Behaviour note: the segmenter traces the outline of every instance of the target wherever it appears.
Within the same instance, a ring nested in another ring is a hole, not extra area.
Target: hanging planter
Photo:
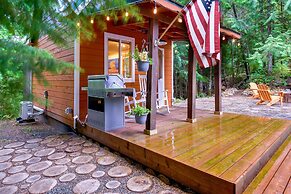
[[[136,64],[137,62],[138,71],[145,72],[147,72],[149,69],[150,62],[148,61],[137,61]]]
[[[141,52],[139,51],[137,46],[136,45],[133,57],[134,58],[136,62],[138,67],[138,71],[147,72],[149,68],[149,64],[150,65],[152,64],[152,60],[151,59],[148,55],[148,51],[144,48],[144,44]]]

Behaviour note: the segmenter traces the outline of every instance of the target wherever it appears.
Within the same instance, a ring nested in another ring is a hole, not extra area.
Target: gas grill
[[[105,131],[109,131],[120,128],[124,127],[124,123],[125,117],[124,112],[124,96],[133,96],[134,92],[134,88],[124,88],[124,83],[122,78],[118,75],[93,75],[88,77],[88,125],[97,129]]]

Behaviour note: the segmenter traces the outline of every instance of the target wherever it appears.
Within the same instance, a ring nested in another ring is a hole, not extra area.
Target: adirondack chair
[[[139,75],[139,78],[140,92],[136,92],[136,96],[140,96],[136,98],[135,101],[136,104],[142,103],[142,104],[144,107],[146,102],[147,84],[147,76],[145,75]],[[160,108],[166,107],[168,113],[170,113],[169,106],[167,90],[163,91],[162,90],[162,95],[161,93],[157,93],[157,100],[156,105],[157,109],[162,109]],[[140,99],[137,99],[138,98]]]
[[[259,98],[258,87],[256,83],[252,82],[250,82],[249,85],[250,85],[250,89],[253,93],[252,97],[256,99],[257,98]]]
[[[260,101],[256,103],[259,104],[261,104],[265,102],[270,102],[266,105],[271,106],[276,103],[279,102],[280,102],[281,107],[283,104],[283,97],[282,95],[274,96],[276,95],[271,95],[271,93],[269,87],[264,84],[259,84],[258,87],[258,92],[260,99]]]

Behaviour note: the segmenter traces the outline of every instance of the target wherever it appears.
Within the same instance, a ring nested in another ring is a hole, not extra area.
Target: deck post
[[[147,119],[146,124],[146,128],[144,131],[145,134],[152,135],[157,134],[156,123],[156,115],[157,109],[156,111],[157,91],[157,86],[158,62],[158,44],[157,46],[156,42],[158,39],[159,31],[158,20],[155,15],[155,17],[154,18],[150,18],[149,21],[149,30],[148,34],[149,50],[150,57],[152,58],[152,66],[151,64],[147,75],[147,86],[146,103],[146,107],[151,110],[151,113],[149,113]]]
[[[188,89],[187,93],[188,97],[187,112],[187,121],[191,123],[197,122],[196,121],[196,113],[195,115],[196,107],[196,64],[197,62],[195,57],[194,56],[193,48],[192,48],[190,44],[188,51]]]
[[[214,67],[215,86],[215,109],[214,114],[221,115],[223,114],[222,109],[222,92],[221,73],[221,59],[218,64]]]

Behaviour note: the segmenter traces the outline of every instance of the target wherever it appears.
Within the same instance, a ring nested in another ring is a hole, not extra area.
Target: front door
[[[162,106],[166,103],[162,100],[163,98],[163,97],[165,89],[165,83],[164,66],[164,49],[160,48],[159,49],[158,53],[159,59],[159,66],[158,83],[158,98],[160,99],[159,104],[161,106]]]

